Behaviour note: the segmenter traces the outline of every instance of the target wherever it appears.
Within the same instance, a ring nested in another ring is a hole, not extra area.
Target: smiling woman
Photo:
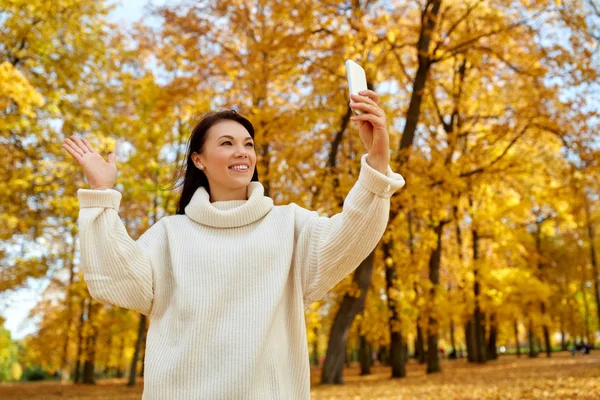
[[[246,189],[251,177],[250,172],[254,171],[256,160],[253,139],[245,128],[235,121],[227,120],[219,123],[210,128],[204,145],[198,152],[194,152],[191,156],[195,166],[199,168],[208,178],[209,186],[208,191],[210,195],[211,202],[230,200],[247,200]]]
[[[144,399],[310,399],[310,372],[304,311],[357,267],[375,247],[386,228],[392,194],[404,185],[404,179],[389,168],[389,139],[383,111],[377,105],[378,96],[370,91],[354,98],[351,106],[364,111],[357,120],[359,134],[368,152],[361,159],[361,170],[357,181],[345,200],[342,212],[330,218],[294,204],[275,206],[258,180],[253,125],[233,110],[208,114],[192,130],[185,161],[183,187],[176,215],[161,218],[135,242],[128,234],[118,214],[121,193],[113,189],[116,177],[116,159],[113,153],[106,163],[84,139],[73,137],[65,141],[64,148],[82,165],[92,189],[78,189],[80,205],[79,224],[82,271],[91,295],[97,300],[142,312],[150,318],[145,362]]]
[[[252,123],[234,111],[213,112],[208,114],[193,128],[186,155],[186,162],[184,166],[185,174],[182,193],[176,214],[184,214],[185,208],[198,188],[202,187],[210,197],[210,201],[247,200],[247,188],[250,181],[258,181],[258,176],[256,168],[256,154],[254,150],[254,129]]]

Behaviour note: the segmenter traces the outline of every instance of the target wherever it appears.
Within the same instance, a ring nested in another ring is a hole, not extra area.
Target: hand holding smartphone
[[[351,60],[346,60],[345,64],[346,68],[349,90],[349,95],[353,94],[358,95],[360,91],[368,90],[366,76],[364,69],[360,65],[355,62]],[[351,109],[356,114],[361,114],[364,112],[360,110]]]

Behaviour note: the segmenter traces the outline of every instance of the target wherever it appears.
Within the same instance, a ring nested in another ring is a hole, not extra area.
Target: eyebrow
[[[219,139],[226,138],[233,140],[235,140],[235,138],[229,135],[224,135],[219,138]],[[251,137],[247,137],[243,140],[253,140],[253,138]]]

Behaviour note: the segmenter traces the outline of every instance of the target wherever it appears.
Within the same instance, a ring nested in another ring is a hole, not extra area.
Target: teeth
[[[248,169],[248,167],[246,166],[234,166],[229,168],[240,171],[247,171]]]

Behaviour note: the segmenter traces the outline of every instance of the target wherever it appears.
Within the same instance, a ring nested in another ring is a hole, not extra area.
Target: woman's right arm
[[[153,303],[153,266],[159,258],[158,253],[167,240],[163,222],[159,221],[149,229],[136,241],[129,236],[123,223],[118,215],[121,193],[113,189],[93,190],[80,188],[77,192],[80,204],[79,220],[78,218],[81,255],[81,265],[88,288],[92,297],[99,301],[149,314]]]
[[[166,234],[163,224],[159,221],[141,236],[137,242],[131,239],[118,215],[121,193],[112,189],[116,182],[117,168],[115,152],[108,154],[108,162],[100,155],[86,139],[73,135],[64,141],[62,146],[81,166],[91,188],[78,190],[80,209],[78,224],[79,228],[82,270],[91,295],[97,300],[149,314],[152,308],[153,296],[153,264],[159,263],[159,256],[166,243]]]

